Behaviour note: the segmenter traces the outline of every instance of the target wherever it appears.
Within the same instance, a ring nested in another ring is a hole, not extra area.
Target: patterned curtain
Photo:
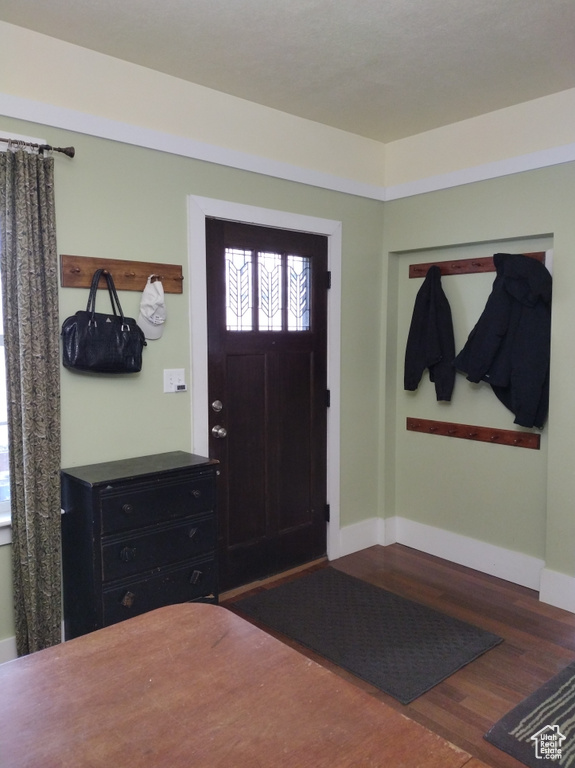
[[[11,493],[13,578],[17,652],[22,655],[56,644],[61,640],[60,511],[60,421],[58,279],[53,180],[53,159],[21,150],[15,152],[10,150],[0,153],[0,266],[4,319]]]

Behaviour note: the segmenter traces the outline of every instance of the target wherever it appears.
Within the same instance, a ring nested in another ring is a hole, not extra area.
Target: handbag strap
[[[101,269],[95,271],[92,278],[88,300],[86,308],[87,312],[93,315],[95,308],[95,297],[102,271]]]
[[[105,277],[112,307],[114,315],[120,317],[122,322],[122,327],[125,324],[124,315],[117,293],[111,273],[104,269],[99,269],[94,272],[91,284],[87,307],[86,311],[91,314],[90,323],[95,322],[94,318],[97,292],[99,283],[102,275]]]
[[[114,299],[118,310],[118,313],[124,323],[124,314],[118,297],[113,278],[111,273],[104,269],[104,274],[108,285],[108,289],[113,308],[114,306]]]

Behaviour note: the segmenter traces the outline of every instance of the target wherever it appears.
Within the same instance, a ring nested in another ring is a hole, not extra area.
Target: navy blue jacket
[[[516,424],[526,427],[543,427],[548,411],[552,278],[545,266],[535,259],[519,254],[498,253],[493,256],[497,274],[484,310],[462,350],[455,359],[455,368],[467,374],[467,379],[473,382],[485,381],[490,384],[494,392],[503,404],[514,413]]]
[[[406,348],[404,374],[404,389],[413,391],[417,389],[425,368],[429,370],[430,379],[435,385],[437,401],[450,401],[455,381],[455,370],[453,363],[455,348],[451,309],[441,285],[441,272],[439,266],[433,265],[429,269],[416,297]]]

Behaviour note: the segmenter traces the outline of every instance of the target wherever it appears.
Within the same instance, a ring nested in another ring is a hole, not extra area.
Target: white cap
[[[162,336],[164,324],[166,320],[166,312],[163,286],[160,280],[151,281],[154,275],[150,275],[148,279],[142,295],[140,306],[140,312],[137,323],[144,333],[146,339],[158,339]]]

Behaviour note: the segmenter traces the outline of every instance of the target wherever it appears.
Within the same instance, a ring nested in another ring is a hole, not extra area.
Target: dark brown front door
[[[326,439],[327,237],[218,220],[206,219],[210,456],[221,461],[218,495],[220,567],[220,590],[225,590],[320,557],[326,552]]]

